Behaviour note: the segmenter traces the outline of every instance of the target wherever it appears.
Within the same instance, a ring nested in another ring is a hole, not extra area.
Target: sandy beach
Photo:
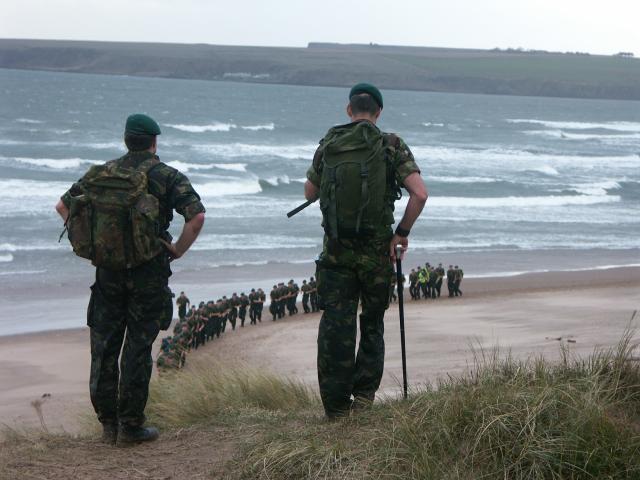
[[[463,298],[442,298],[436,301],[406,301],[406,312],[408,372],[410,384],[433,382],[440,376],[462,372],[473,359],[470,345],[479,344],[489,348],[496,345],[518,357],[541,355],[550,359],[558,358],[561,343],[577,355],[587,354],[597,347],[613,346],[621,337],[633,313],[640,305],[640,267],[583,271],[530,274],[501,278],[469,279],[463,282]],[[31,403],[50,393],[42,408],[48,429],[74,431],[79,428],[79,414],[91,411],[88,395],[89,353],[88,330],[84,328],[0,337],[0,423],[11,427],[38,426],[40,422]],[[213,368],[229,365],[247,365],[300,379],[316,388],[315,345],[319,314],[299,315],[274,322],[266,314],[261,324],[226,332],[224,337],[189,355],[187,366],[194,361],[210,362]],[[381,393],[396,395],[401,374],[398,310],[394,303],[386,315],[386,364]]]

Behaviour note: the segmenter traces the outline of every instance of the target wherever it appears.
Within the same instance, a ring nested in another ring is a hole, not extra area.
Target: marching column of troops
[[[440,297],[443,282],[446,276],[448,295],[450,297],[457,297],[463,294],[460,287],[464,274],[463,270],[457,265],[450,265],[446,273],[441,263],[437,267],[431,266],[428,262],[423,266],[418,266],[410,271],[409,278],[409,292],[412,300],[427,299],[435,299]],[[390,299],[392,302],[397,300],[396,292],[397,282],[394,275],[391,286]]]
[[[253,289],[247,296],[243,291],[239,296],[234,292],[230,298],[224,296],[216,301],[200,302],[198,306],[193,305],[182,291],[176,302],[178,309],[179,319],[173,330],[173,335],[163,339],[157,362],[159,370],[177,369],[184,366],[188,352],[197,349],[208,342],[220,337],[226,330],[228,323],[233,331],[235,330],[239,319],[240,327],[244,327],[247,315],[249,313],[249,325],[255,325],[262,321],[262,312],[266,297],[265,292],[261,288]],[[300,288],[292,279],[287,284],[281,283],[274,286],[270,293],[269,311],[273,322],[287,315],[292,316],[298,313],[297,303],[298,295],[302,291],[302,305],[305,313],[318,312],[316,283],[313,276],[309,281],[304,280]]]

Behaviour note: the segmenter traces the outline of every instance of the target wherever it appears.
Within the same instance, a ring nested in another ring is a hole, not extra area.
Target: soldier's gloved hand
[[[408,237],[404,237],[394,234],[394,235],[390,243],[390,255],[392,262],[396,262],[396,246],[400,245],[401,249],[401,255],[400,260],[404,260],[404,255],[408,247]]]
[[[159,240],[164,244],[166,248],[169,255],[171,261],[182,257],[183,253],[179,252],[175,244],[172,244],[162,239]]]

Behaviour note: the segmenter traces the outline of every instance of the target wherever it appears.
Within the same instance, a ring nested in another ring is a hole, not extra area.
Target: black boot
[[[106,444],[115,445],[117,440],[118,432],[118,428],[117,424],[104,423],[106,424],[102,424],[103,428],[103,434],[102,432],[101,442]]]
[[[118,432],[117,443],[118,446],[126,446],[139,443],[153,441],[157,439],[159,435],[159,433],[157,429],[153,427],[148,427],[132,426],[120,425]]]

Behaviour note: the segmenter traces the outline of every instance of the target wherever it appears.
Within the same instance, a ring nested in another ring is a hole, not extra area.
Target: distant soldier
[[[278,286],[274,285],[270,293],[270,303],[269,310],[272,316],[272,321],[276,321],[278,317]]]
[[[411,271],[409,275],[409,290],[410,296],[412,300],[416,300],[416,291],[417,281],[418,277],[415,271],[415,269],[411,269]]]
[[[287,309],[289,312],[289,317],[297,313],[298,313],[297,304],[297,297],[299,292],[299,288],[297,284],[291,279],[287,288]]]
[[[215,308],[214,302],[210,300],[203,307],[199,309],[199,313],[205,322],[205,328],[204,333],[205,339],[205,343],[211,340],[215,337],[216,330],[213,315]]]
[[[239,315],[239,316],[241,323],[240,327],[244,327],[245,320],[247,309],[247,308],[250,304],[249,299],[243,291],[240,296]]]
[[[284,282],[280,282],[278,288],[278,299],[277,303],[278,307],[278,318],[282,318],[285,316],[285,312],[286,300],[288,292],[288,288],[285,286]]]
[[[235,330],[236,325],[236,321],[238,314],[238,308],[240,304],[240,300],[235,291],[229,301],[229,320],[231,324],[233,330]]]
[[[186,296],[184,292],[185,291],[182,291],[176,301],[176,303],[178,307],[178,315],[180,319],[184,319],[186,315],[187,311],[187,306],[190,305],[190,301]]]
[[[310,278],[309,285],[311,288],[309,293],[310,295],[311,312],[316,312],[319,310],[317,302],[317,284],[313,276],[311,277]]]
[[[102,426],[104,442],[128,444],[154,440],[159,436],[156,428],[144,427],[144,415],[152,369],[152,346],[159,332],[169,327],[173,317],[173,298],[167,282],[171,274],[170,261],[181,258],[197,238],[204,222],[204,206],[186,176],[161,161],[156,154],[160,127],[152,118],[142,114],[133,114],[126,119],[124,138],[128,153],[103,165],[95,165],[61,197],[55,208],[70,231],[69,238],[77,254],[89,258],[96,267],[95,282],[91,289],[87,320],[90,330],[91,362],[89,385],[91,402]],[[179,239],[174,244],[168,231],[174,210],[185,219]]]
[[[463,270],[456,265],[454,269],[454,288],[455,296],[462,296],[463,293],[460,289],[461,282],[463,278],[464,274]]]
[[[226,296],[223,296],[222,300],[221,301],[221,311],[222,329],[223,334],[226,330],[227,323],[229,318],[230,305],[228,300]]]
[[[437,284],[438,276],[436,271],[433,267],[429,267],[429,288],[430,298],[435,299],[437,296],[436,288]]]
[[[425,268],[420,268],[418,274],[418,286],[421,293],[424,298],[428,298],[427,294],[428,282],[428,273]],[[418,299],[419,297],[421,295],[418,295]]]
[[[440,262],[437,268],[436,267],[437,280],[436,285],[437,297],[439,298],[441,294],[441,289],[445,272],[443,267],[441,263]]]
[[[302,293],[302,303],[303,309],[305,314],[310,312],[309,304],[309,292],[311,288],[307,283],[306,279],[304,279],[303,282],[301,289]]]
[[[449,267],[447,271],[447,279],[448,295],[449,297],[453,297],[455,292],[454,293],[455,287],[455,272],[453,266],[454,265],[449,265]]]
[[[260,288],[259,288],[257,293],[258,293],[257,307],[256,312],[256,317],[259,323],[260,321],[261,323],[261,319],[264,303],[266,300],[266,295],[264,291]]]

